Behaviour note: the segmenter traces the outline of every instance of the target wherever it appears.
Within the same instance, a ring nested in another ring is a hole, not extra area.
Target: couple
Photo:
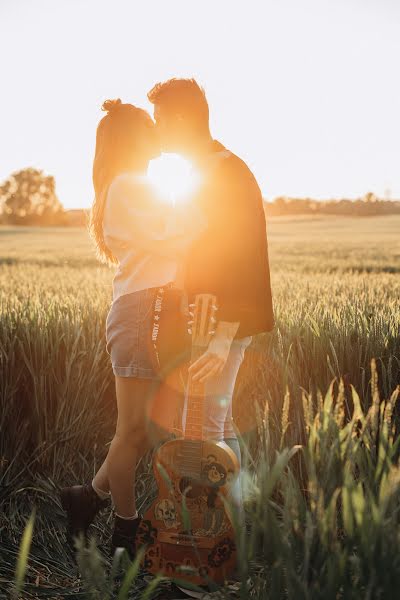
[[[189,367],[191,378],[205,384],[205,404],[203,430],[206,437],[226,442],[240,460],[240,447],[232,424],[232,399],[236,377],[246,349],[255,334],[271,330],[274,322],[271,295],[265,218],[261,193],[255,178],[244,162],[211,137],[209,126],[209,109],[204,91],[195,80],[175,78],[154,86],[147,96],[154,107],[154,122],[146,111],[118,100],[105,102],[102,107],[107,113],[98,124],[93,172],[95,199],[92,207],[90,229],[101,261],[118,266],[113,281],[113,301],[107,317],[106,338],[115,378],[118,413],[116,431],[107,456],[91,483],[61,489],[61,501],[68,518],[69,539],[81,532],[85,533],[97,512],[108,505],[111,497],[116,508],[111,550],[123,546],[133,559],[136,552],[135,535],[141,518],[136,509],[134,488],[136,465],[148,442],[148,416],[154,382],[158,377],[148,340],[152,330],[154,300],[160,288],[179,290],[187,304],[193,303],[197,293],[210,293],[216,295],[218,307],[216,329],[206,352]],[[162,151],[177,153],[191,161],[200,176],[198,188],[188,201],[172,207],[160,202],[145,178],[149,162]],[[238,507],[242,504],[238,479],[231,494]]]

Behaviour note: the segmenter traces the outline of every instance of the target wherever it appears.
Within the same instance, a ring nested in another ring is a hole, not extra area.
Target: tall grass
[[[356,232],[333,223],[311,224],[312,237],[298,231],[298,222],[270,224],[270,252],[276,326],[272,333],[255,337],[239,373],[234,400],[235,419],[243,438],[246,467],[243,478],[249,496],[247,508],[251,534],[240,541],[243,569],[240,594],[259,598],[319,598],[325,589],[324,597],[379,597],[381,589],[388,594],[389,580],[397,583],[397,557],[387,555],[397,551],[397,443],[393,428],[399,417],[392,392],[400,381],[400,296],[398,235],[384,228],[381,220],[370,220],[369,230],[364,220]],[[59,486],[84,481],[91,477],[104,457],[116,423],[114,382],[108,355],[105,350],[105,320],[111,299],[111,272],[95,262],[84,231],[48,231],[49,239],[41,239],[42,230],[8,230],[0,241],[0,581],[14,581],[19,541],[33,506],[38,507],[28,572],[31,579],[66,594],[78,586],[62,531],[63,516],[55,494]],[[149,501],[154,489],[149,453],[142,460],[138,485],[139,502],[142,507]],[[107,543],[111,516],[93,526],[96,538]],[[351,595],[350,582],[359,595]],[[325,397],[318,391],[330,389]]]
[[[304,416],[307,432],[305,445],[273,451],[271,445],[269,413],[266,409],[260,428],[262,450],[258,463],[248,470],[247,483],[248,496],[254,498],[250,511],[252,524],[250,537],[242,536],[242,565],[248,565],[259,556],[262,560],[257,598],[329,599],[346,598],[394,598],[400,581],[400,527],[399,510],[400,492],[399,439],[393,415],[400,391],[400,385],[387,400],[380,400],[375,365],[372,361],[371,392],[374,400],[367,411],[363,410],[359,396],[352,386],[351,392],[352,404],[348,420],[345,416],[346,399],[343,382],[335,394],[333,381],[325,397],[313,398],[311,394],[303,393]],[[297,454],[302,454],[305,466],[304,479],[298,478],[292,462]]]
[[[227,586],[208,597],[231,598],[234,590],[236,598],[307,600],[326,599],[394,598],[400,582],[400,494],[399,437],[397,433],[393,415],[400,392],[400,385],[386,401],[379,398],[375,365],[372,361],[371,390],[373,401],[367,412],[363,411],[356,389],[351,390],[353,408],[346,420],[344,385],[341,381],[336,394],[333,381],[325,396],[315,399],[308,393],[303,393],[303,406],[307,437],[305,445],[272,450],[268,404],[258,419],[258,431],[261,450],[256,463],[249,452],[245,453],[242,480],[249,530],[237,528],[236,533],[239,561],[239,579],[235,585]],[[115,576],[118,566],[118,555],[110,569],[93,542],[87,550],[79,543],[78,562],[83,588],[90,598],[105,600],[115,597]],[[138,574],[140,556],[134,564],[125,563],[124,580],[119,588],[118,599],[127,599]],[[292,466],[293,459],[298,453],[303,455],[305,466],[305,485],[300,482]],[[156,578],[145,590],[135,589],[135,598],[151,597],[162,578]],[[26,566],[26,538],[22,545],[17,570],[17,580],[21,589],[21,567]],[[283,412],[283,431],[287,415]],[[285,405],[291,400],[286,396]]]

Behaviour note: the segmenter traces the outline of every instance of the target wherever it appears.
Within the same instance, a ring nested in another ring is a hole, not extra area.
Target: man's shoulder
[[[222,147],[218,152],[221,157],[216,167],[216,174],[221,180],[234,185],[239,185],[251,187],[260,192],[255,176],[245,161],[233,152],[221,145]]]

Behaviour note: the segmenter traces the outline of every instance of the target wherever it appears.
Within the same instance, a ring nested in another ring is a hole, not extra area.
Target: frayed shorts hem
[[[153,369],[149,369],[132,366],[122,367],[124,366],[114,366],[113,364],[112,368],[114,375],[121,377],[127,377],[148,379],[157,380],[161,379],[155,374]]]

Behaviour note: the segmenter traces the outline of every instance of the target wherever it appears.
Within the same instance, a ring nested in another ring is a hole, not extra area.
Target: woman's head
[[[105,100],[101,109],[107,113],[101,120],[97,127],[95,155],[93,165],[93,181],[95,196],[90,217],[89,230],[96,244],[98,258],[104,262],[115,263],[116,259],[106,245],[104,240],[102,227],[105,201],[109,185],[116,176],[124,172],[131,171],[141,172],[145,171],[150,160],[159,155],[160,151],[155,125],[150,116],[146,111],[131,104],[123,104],[119,98],[115,100]]]

